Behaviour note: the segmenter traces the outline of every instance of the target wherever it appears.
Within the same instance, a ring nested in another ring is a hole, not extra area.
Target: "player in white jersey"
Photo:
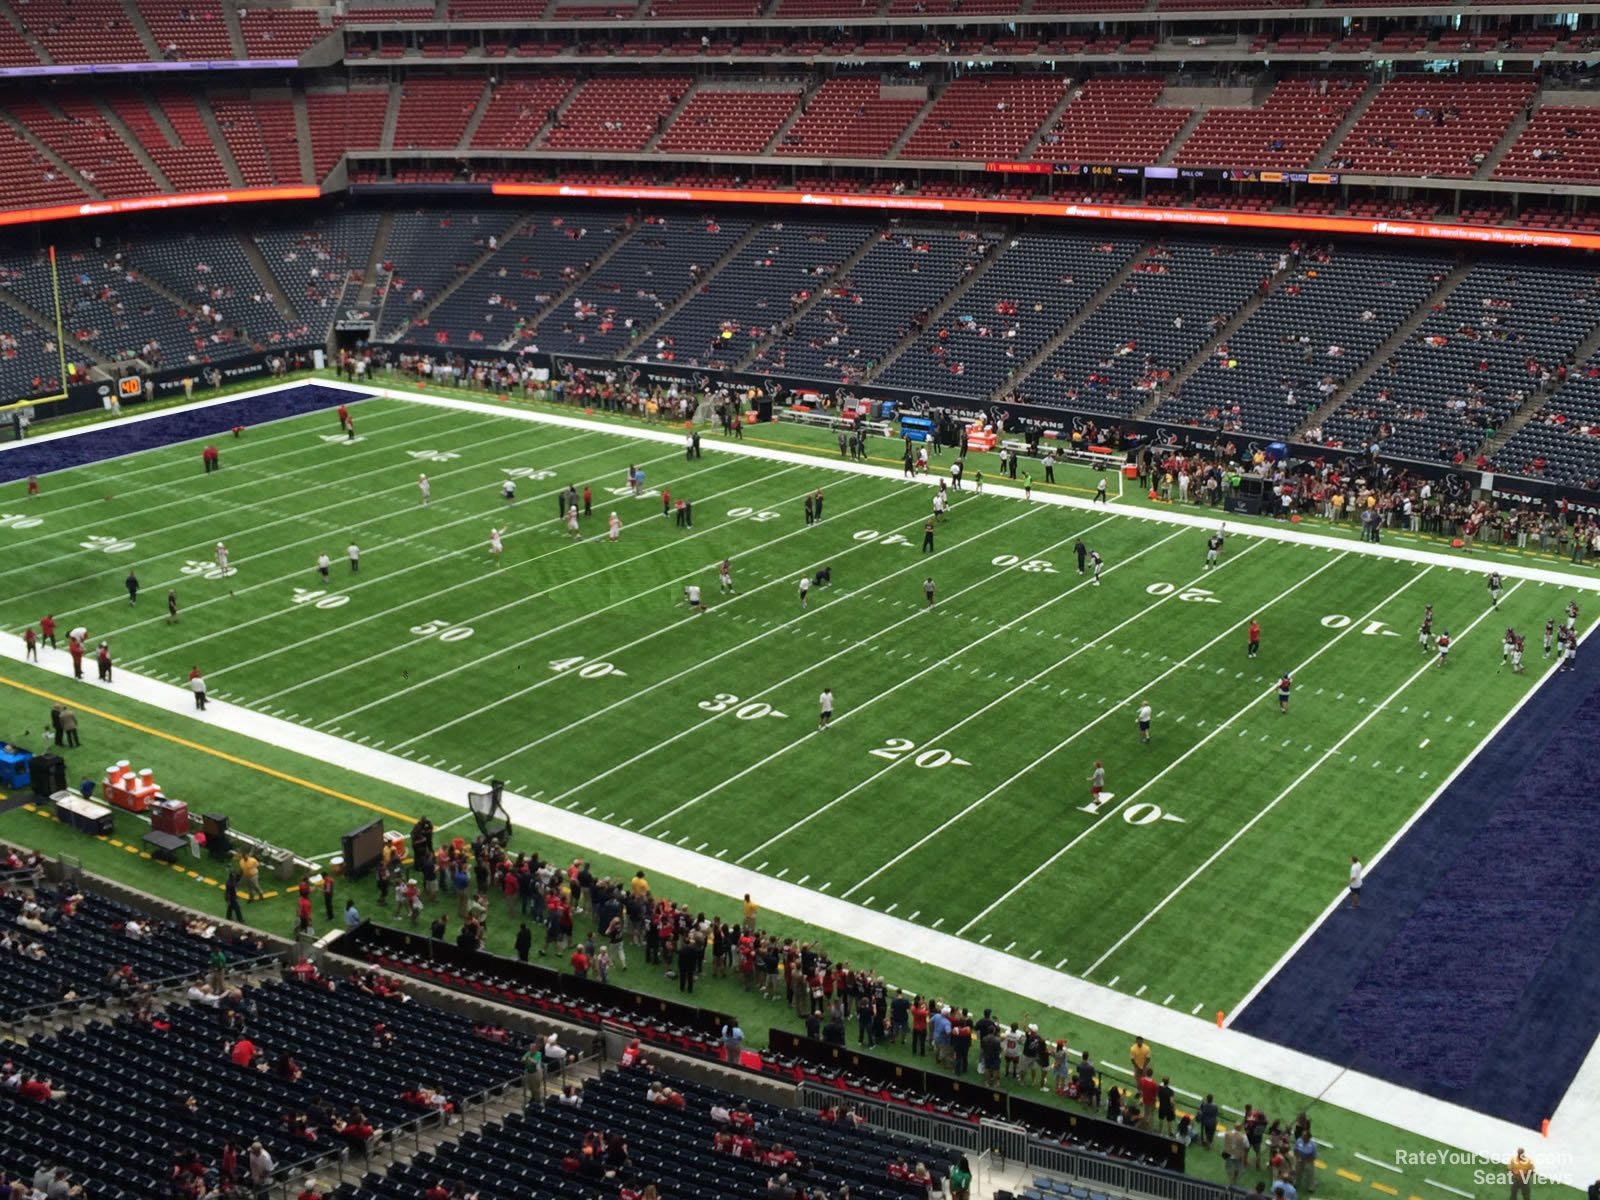
[[[229,569],[229,553],[225,543],[219,541],[216,545],[214,552],[214,557],[218,568],[225,575]]]
[[[1518,635],[1513,627],[1507,627],[1503,636],[1502,667],[1511,661]]]
[[[700,588],[696,585],[686,585],[684,589],[685,598],[691,611],[702,614],[707,611],[702,600]]]
[[[1099,586],[1103,565],[1103,561],[1098,552],[1090,550],[1089,558],[1092,568],[1092,582],[1094,586]]]
[[[429,505],[431,497],[431,485],[425,473],[419,476],[418,485],[421,505],[425,507]]]
[[[799,580],[799,592],[800,606],[803,611],[807,608],[809,590],[813,584],[810,575],[802,575]]]
[[[621,528],[621,523],[617,513],[614,511],[610,513],[608,520],[608,538],[613,543],[619,540]]]
[[[725,558],[719,565],[719,590],[725,594],[731,594],[735,591],[731,575],[731,561]]]
[[[1146,699],[1141,704],[1137,714],[1137,721],[1141,742],[1146,744],[1150,743],[1150,728],[1152,716],[1152,708]]]
[[[489,549],[498,566],[499,558],[503,550],[501,531],[497,528],[491,528],[489,539]]]
[[[576,505],[570,505],[567,512],[566,521],[568,531],[576,539],[581,537],[579,522],[578,509]]]
[[[318,555],[316,563],[319,574],[324,583],[329,582],[330,576],[331,561],[329,556],[324,552]]]
[[[932,503],[933,509],[933,514],[936,521],[943,522],[945,513],[945,498],[942,492],[936,492],[933,497]]]
[[[834,698],[831,689],[825,687],[819,697],[819,729],[825,729],[829,727],[834,707]]]
[[[1512,655],[1512,668],[1514,673],[1523,673],[1524,669],[1523,659],[1525,643],[1523,636],[1519,634],[1515,639]]]
[[[1564,660],[1564,669],[1575,669],[1578,644],[1578,637],[1574,629],[1569,628],[1567,631]],[[1571,607],[1576,608],[1575,604]]]

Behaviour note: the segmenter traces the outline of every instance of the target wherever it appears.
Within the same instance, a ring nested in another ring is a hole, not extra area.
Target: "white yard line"
[[[694,577],[708,568],[699,566],[692,571],[660,583],[598,609],[592,609],[560,626],[552,627],[493,650],[406,687],[346,711],[319,723],[323,725],[336,724],[357,715],[438,683],[532,644],[565,628],[587,621],[596,615]],[[598,576],[664,552],[674,550],[690,541],[722,532],[723,526],[711,525],[651,549],[577,577],[567,579],[490,611],[490,615],[542,598],[594,576]],[[714,499],[751,487],[762,485],[799,467],[790,467],[774,474],[748,481],[707,498]],[[319,680],[307,680],[287,690],[293,690]],[[340,674],[337,670],[327,675]]]
[[[631,565],[639,560],[681,544],[700,534],[689,534],[671,543],[612,562],[606,565],[561,581],[542,590],[528,593],[493,608],[459,618],[459,624],[472,624],[546,597],[559,590]],[[391,694],[387,699],[413,691],[498,656],[513,648],[527,645],[556,630],[548,629],[503,649],[491,651],[434,677]],[[281,696],[344,674],[349,670],[349,664],[340,664],[321,674],[301,680],[273,694]],[[481,581],[480,576],[428,595],[393,606],[374,616],[388,616],[399,610],[435,600],[438,596]],[[565,538],[560,546],[512,564],[506,569],[514,571],[554,555],[572,552],[582,543]],[[772,477],[742,482],[705,498],[709,500],[733,495],[749,487],[766,482]],[[471,545],[438,557],[429,562],[442,561],[465,554],[484,552],[484,542],[475,542]],[[414,637],[371,653],[378,656],[394,652],[414,643]],[[656,589],[652,588],[638,593],[629,599],[645,596]],[[318,723],[324,726],[338,723],[339,717]],[[586,539],[592,544],[599,539],[597,534]],[[345,626],[330,633],[342,633],[351,626]],[[591,616],[606,609],[598,609],[584,615]],[[318,638],[303,639],[308,643]]]
[[[882,875],[925,845],[948,831],[958,823],[1105,719],[1126,711],[1126,706],[1156,685],[1249,624],[1256,617],[1343,560],[1345,556],[1339,555],[1330,559],[1310,574],[1304,576],[1271,600],[1235,623],[1152,679],[1135,689],[1057,743],[953,816],[948,818],[841,894],[846,899],[859,888]],[[1181,586],[1166,598],[1173,598],[1183,591]],[[1260,543],[1251,543],[1247,551]],[[1200,579],[1215,573],[1208,571]]]
[[[1371,706],[1365,716],[1238,829],[1218,848],[1082,972],[1087,977],[1137,934],[1174,899],[1218,861],[1252,829],[1323,766],[1372,721],[1387,710],[1398,697],[1429,671],[1439,669],[1431,658],[1410,675],[1381,701]],[[1454,638],[1457,643],[1463,640],[1483,621],[1499,611],[1491,608],[1485,610]],[[1506,590],[1507,599],[1522,585],[1520,581]]]
[[[63,539],[74,539],[109,528],[116,528],[116,517],[103,520],[83,521],[64,529],[57,525],[29,539],[5,545],[8,551],[24,549],[28,544]],[[123,558],[134,555],[131,550],[127,555],[107,556],[107,568],[14,594],[11,599],[20,599],[103,577],[107,570],[115,571]],[[202,509],[226,488],[214,493],[189,494],[168,503],[140,508],[138,516],[142,519],[146,514],[177,505],[191,510]],[[198,516],[166,524],[153,531],[163,534],[197,524],[211,526],[207,538],[216,538],[218,517],[216,511],[202,511]],[[252,524],[243,530],[228,528],[221,531],[222,540],[231,541],[277,525],[303,521],[303,514],[259,524]],[[84,550],[74,541],[72,550],[30,563],[30,569],[37,570],[58,562],[78,562],[84,558]],[[394,467],[387,466],[314,486],[319,487],[340,488],[357,479],[393,471]],[[92,603],[79,611],[92,611],[101,607],[121,603],[118,596]],[[231,519],[241,511],[249,512],[251,505],[242,509],[224,506],[218,510]],[[173,586],[174,581],[164,581],[144,588],[152,593],[159,587]],[[55,513],[47,510],[37,514],[45,518],[47,527]],[[240,486],[260,486],[265,480],[255,478]],[[347,500],[323,506],[329,508],[357,501]],[[300,472],[284,472],[280,480]],[[170,494],[169,486],[155,490]],[[118,500],[125,497],[120,493],[112,493]],[[210,539],[205,544],[209,556]],[[237,473],[244,473],[243,468],[236,468]],[[97,507],[105,507],[103,499]]]
[[[737,654],[742,650],[748,650],[763,638],[767,638],[784,630],[790,629],[811,614],[821,610],[821,608],[812,608],[784,621],[781,621],[744,640],[726,650],[719,651],[708,658],[698,659],[684,669],[632,692],[600,709],[586,710],[583,715],[573,722],[567,723],[557,730],[553,730],[519,746],[515,749],[493,758],[475,768],[474,774],[481,774],[530,750],[564,734],[569,733],[585,723],[619,709],[653,692],[657,688],[661,688],[691,675],[698,675],[713,662],[719,662],[733,654]],[[587,658],[609,662],[625,651],[630,650],[664,634],[669,634],[679,628],[675,626],[663,626],[620,646],[590,654]],[[726,606],[733,605],[743,598],[763,592],[770,587],[795,587],[795,570],[781,576],[734,595],[730,600],[724,600],[717,605],[718,614],[726,610]],[[899,570],[893,571],[860,587],[840,592],[837,598],[829,597],[829,608],[840,602],[876,586],[887,579],[910,570],[916,570],[922,563],[910,563]],[[526,695],[557,682],[566,677],[567,671],[560,674],[551,676],[507,694],[496,700],[496,704],[505,704],[516,699],[521,699]],[[847,554],[853,554],[858,550],[865,550],[875,546],[876,542],[854,542],[853,546],[849,546],[834,555],[827,555],[807,563],[801,574],[807,574],[817,566],[821,566],[831,562],[837,562]],[[889,499],[899,499],[899,494],[892,491],[864,504],[860,504],[852,509],[845,509],[842,515],[850,515],[873,506]],[[469,717],[458,717],[428,731],[410,740],[416,741],[456,725],[476,714],[469,714]],[[764,550],[790,538],[803,538],[806,533],[806,528],[801,528],[778,538],[774,538],[757,548]],[[909,530],[923,524],[924,517],[919,517],[899,527],[903,530]],[[949,549],[954,549],[958,546],[964,546],[969,541],[973,541],[987,534],[974,534],[973,538],[969,538],[964,541],[957,542]],[[1003,528],[1011,523],[1009,520],[993,528]],[[409,742],[402,742],[402,746],[408,746]],[[576,624],[575,620],[565,624]],[[1021,520],[1020,516],[1012,520]]]
[[[1369,875],[1459,777],[1532,699],[1560,666],[1558,658],[1533,687],[1528,690],[1484,736],[1394,833],[1378,852],[1365,861],[1365,873]],[[1348,901],[1342,888],[1307,928],[1251,988],[1226,1016],[1225,1020],[1230,1026],[1309,941],[1326,921]],[[1580,637],[1580,644],[1587,643],[1598,626],[1593,624]],[[1596,1118],[1600,1118],[1600,1100],[1597,1100]],[[1597,1075],[1600,1075],[1600,1056],[1597,1056]]]
[[[1143,618],[1177,596],[1182,589],[1177,590],[1148,607],[1139,609],[1113,627],[1084,642],[938,733],[924,739],[926,745],[939,745],[949,736],[984,714],[1031,688],[1047,675],[1129,625]],[[1086,579],[1031,610],[998,626],[989,633],[963,646],[887,689],[852,707],[849,713],[857,713],[913,682],[964,656],[990,638],[1005,632],[1085,587],[1093,586],[1093,580]],[[912,757],[905,755],[890,762],[853,786],[823,804],[735,860],[741,862],[752,854],[769,848],[866,788]],[[1108,574],[1118,566],[1123,566],[1183,535],[1185,531],[1179,530],[1142,548],[1106,570]],[[1256,542],[1229,561],[1235,561],[1262,543]]]
[[[1127,795],[1118,797],[1116,803],[1058,850],[1019,880],[957,930],[962,935],[1008,901],[1040,875],[1123,810],[1135,799],[1157,783],[1256,705],[1273,694],[1277,688],[1275,682],[1253,697],[1145,783]],[[1294,668],[1290,674],[1298,674],[1343,639],[1361,628],[1363,624],[1427,574],[1433,568],[1425,567],[1372,607],[1361,618],[1342,629]]]
[[[758,699],[792,683],[824,665],[844,657],[908,624],[925,620],[930,610],[918,607],[910,616],[901,618],[865,637],[858,639],[841,650],[815,661],[805,668],[755,693],[746,699]],[[766,765],[822,733],[818,728],[812,730],[686,801],[641,827],[644,831],[697,805],[724,788]],[[833,724],[841,724],[854,712],[858,712],[937,667],[937,662],[834,718]],[[1004,577],[1002,571],[973,582],[946,597],[946,603]],[[1041,549],[1036,554],[1048,553],[1106,523],[1110,517]],[[1060,599],[1066,593],[1059,593],[1006,624],[1016,624]],[[689,735],[726,714],[722,712],[674,735],[670,742]],[[1001,626],[961,648],[960,654],[1004,630],[1007,626]],[[735,861],[742,862],[756,852],[751,849]],[[639,760],[659,747],[654,747],[633,757]],[[590,786],[604,775],[594,777],[578,787]],[[1131,558],[1148,551],[1152,546],[1134,553]],[[943,662],[957,655],[947,655]]]
[[[366,576],[343,576],[348,582],[332,589],[348,595],[383,583],[403,574],[461,555],[483,550],[485,543],[475,537],[470,543],[456,550],[429,558],[413,560],[399,569],[376,574],[369,571]],[[431,525],[425,530],[385,543],[366,548],[362,554],[370,559],[371,554],[430,538],[441,532],[475,522],[494,523],[494,513],[506,511],[504,501],[499,500],[487,507],[475,509],[466,516]],[[338,636],[355,626],[388,615],[394,609],[385,609],[376,614],[351,621],[337,628],[281,645],[248,659],[230,663],[227,669],[233,670],[265,660],[278,654],[299,649],[325,637]],[[175,643],[149,655],[129,660],[130,665],[141,663],[159,654],[164,655],[213,641],[218,637],[268,621],[282,618],[296,610],[287,607],[229,626],[226,631],[209,633],[185,642]],[[309,578],[320,584],[320,579],[309,575],[315,565],[309,561],[306,566],[277,577],[250,584],[237,591],[250,592],[260,588],[289,584]],[[530,452],[521,450],[498,457],[476,467],[463,467],[435,475],[432,479],[437,480],[462,471],[481,470],[510,459],[525,459]],[[482,582],[478,576],[398,607],[407,607],[455,590],[460,587],[469,587]],[[611,448],[564,461],[563,465],[615,453]],[[380,520],[406,515],[415,511],[414,507],[404,507],[384,515]],[[583,435],[575,435],[570,438],[561,438],[540,447],[541,451],[574,440]],[[327,535],[317,535],[288,545],[299,545],[309,541],[329,541]],[[221,602],[222,597],[214,597],[191,607]],[[520,520],[517,532],[506,532],[506,540],[521,536]],[[401,488],[385,490],[411,490],[416,486],[414,480]],[[536,519],[527,529],[537,528],[545,522]],[[336,565],[343,560],[335,555]],[[646,463],[654,463],[660,459],[650,459]],[[450,501],[441,501],[441,508]],[[334,550],[339,550],[335,540]]]

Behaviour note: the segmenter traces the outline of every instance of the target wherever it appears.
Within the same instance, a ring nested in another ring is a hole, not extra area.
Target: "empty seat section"
[[[1118,77],[1093,78],[1076,90],[1066,110],[1033,153],[1035,160],[1111,164],[1146,164],[1158,160],[1189,118],[1190,109],[1156,106],[1166,84],[1161,77]]]
[[[1494,178],[1502,179],[1569,183],[1593,185],[1600,178],[1600,106],[1549,105],[1541,108],[1494,169]]]
[[[1139,243],[1128,237],[1102,239],[1084,235],[1055,236],[1028,234],[1006,241],[1001,258],[876,379],[885,386],[985,398],[999,389],[1129,260]]]
[[[10,126],[0,122],[0,208],[29,208],[79,202],[87,195],[53,163],[12,130]]]
[[[501,210],[483,211],[451,209],[443,212],[423,210],[394,213],[375,299],[381,314],[381,333],[395,333],[488,248],[492,238],[497,244],[514,222],[516,214]]]
[[[322,21],[321,10],[297,8],[289,9],[259,8],[252,5],[240,12],[240,21],[248,56],[252,59],[298,59],[306,49],[329,34],[330,30]]]
[[[933,159],[1010,160],[1019,157],[1062,98],[1071,80],[1051,75],[996,76],[968,75],[953,81],[933,105],[899,154],[904,159]]]
[[[759,155],[793,111],[801,93],[800,86],[772,90],[702,85],[691,97],[658,144],[658,149],[665,152],[742,154]]]
[[[305,338],[306,326],[302,321],[283,318],[245,252],[238,234],[229,227],[154,240],[145,238],[132,239],[125,247],[125,258],[144,274],[183,298],[204,316],[207,309],[220,313],[229,326],[241,328],[252,341],[266,345]]]
[[[8,21],[0,21],[0,67],[37,66],[41,61],[34,50]]]
[[[114,132],[92,100],[61,98],[58,115],[37,100],[18,100],[9,105],[10,114],[60,157],[93,187],[109,198],[153,194],[162,190],[134,155],[129,146]]]
[[[1336,150],[1329,167],[1343,171],[1391,175],[1471,176],[1535,93],[1536,83],[1529,77],[1480,77],[1462,80],[1407,76],[1386,82]]]
[[[260,117],[263,102],[251,101],[248,97],[212,95],[209,99],[218,126],[247,186],[267,186],[280,183],[295,183],[299,181],[297,149],[291,145],[281,146],[278,152],[292,163],[292,168],[281,177],[276,170]],[[289,119],[292,126],[293,114],[290,110]],[[290,104],[284,101],[268,103]]]
[[[766,0],[648,0],[643,15],[648,20],[716,20],[721,19],[744,20],[760,16]]]
[[[545,135],[544,144],[551,149],[589,149],[639,151],[663,128],[667,117],[691,85],[687,76],[607,76],[582,83],[556,125]]]
[[[187,93],[166,92],[149,99],[136,95],[123,97],[114,102],[114,110],[163,174],[180,191],[228,188],[231,182],[198,110],[196,97]],[[162,129],[155,116],[156,111],[164,118],[171,134]]]
[[[427,320],[426,340],[441,346],[509,345],[538,336],[537,317],[628,229],[627,222],[569,208],[533,210],[517,233],[507,236],[485,265],[469,277],[434,309]]]
[[[307,118],[312,141],[314,169],[317,180],[323,179],[348,149],[376,149],[380,145],[388,104],[388,89],[314,94],[306,95]]]
[[[763,227],[744,249],[700,288],[656,335],[662,346],[647,346],[644,352],[656,360],[717,369],[730,368],[756,346],[833,275],[839,266],[876,233],[873,226],[857,223],[820,223],[779,221]]]
[[[880,233],[878,240],[845,277],[830,282],[811,307],[774,343],[763,348],[753,366],[805,379],[847,383],[865,375],[903,338],[913,333],[955,284],[997,248],[994,234],[892,229]]]
[[[1556,482],[1592,490],[1600,487],[1600,355],[1574,365],[1569,376],[1545,401],[1526,425],[1515,433],[1495,457],[1496,466],[1509,473],[1544,477]]]
[[[1290,79],[1277,84],[1259,108],[1219,108],[1208,111],[1183,143],[1173,160],[1178,165],[1229,167],[1259,167],[1279,169],[1305,169],[1367,88],[1365,79],[1357,77]]]
[[[12,12],[58,63],[144,62],[150,60],[150,54],[132,26],[119,0],[30,0],[27,4],[13,5]]]
[[[453,21],[508,21],[513,20],[532,21],[541,18],[548,6],[548,0],[447,0],[446,11],[447,19]]]
[[[1254,313],[1209,355],[1183,385],[1180,393],[1161,402],[1155,417],[1201,426],[1285,438],[1333,394],[1430,295],[1449,268],[1449,260],[1420,256],[1398,256],[1349,245],[1309,247],[1291,259],[1287,246],[1278,249],[1281,259],[1263,262],[1263,271],[1274,271],[1282,260],[1291,272]]]
[[[1593,271],[1552,267],[1532,273],[1509,261],[1490,259],[1473,264],[1445,299],[1435,304],[1420,326],[1322,423],[1326,439],[1353,446],[1379,444],[1386,454],[1447,461],[1473,457],[1479,446],[1561,368],[1584,337],[1600,323]]]
[[[826,83],[805,103],[803,113],[777,146],[777,154],[813,157],[883,157],[924,106],[921,98],[882,98],[882,83],[876,75],[834,78]]]
[[[1158,244],[1140,256],[1131,273],[1021,385],[1023,394],[1033,400],[1124,416],[1157,395],[1215,331],[1208,322],[1215,316],[1225,320],[1249,298],[1272,268],[1260,246],[1243,243],[1222,245],[1187,239]]]
[[[749,229],[749,221],[693,217],[672,213],[645,218],[621,247],[603,264],[582,279],[563,308],[553,313],[541,333],[541,346],[555,352],[604,358],[649,354],[660,346],[639,343],[637,338],[685,293],[700,287],[702,279],[735,241]]]
[[[392,147],[397,151],[409,149],[456,149],[483,94],[485,81],[475,78],[419,78],[412,76],[401,83],[401,97]]]
[[[548,122],[574,85],[573,78],[549,77],[508,79],[499,83],[473,136],[472,146],[479,149],[527,149],[539,132]]]
[[[237,57],[226,26],[220,0],[137,0],[137,8],[156,44],[161,57],[168,59],[232,61]]]
[[[312,228],[296,227],[260,230],[251,235],[288,302],[309,326],[314,340],[323,338],[333,315],[333,308],[349,276],[361,277],[367,266],[380,215],[370,212],[348,212],[316,223]]]

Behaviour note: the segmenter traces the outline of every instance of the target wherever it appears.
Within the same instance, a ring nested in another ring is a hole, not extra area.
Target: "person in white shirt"
[[[1349,881],[1348,886],[1352,908],[1360,908],[1360,894],[1364,879],[1364,871],[1363,866],[1358,857],[1352,855],[1349,873]]]
[[[811,577],[808,575],[803,575],[799,581],[799,590],[800,606],[803,611],[807,608],[808,596],[809,591],[812,585]]]
[[[329,582],[331,561],[328,555],[324,552],[319,554],[316,561],[317,568],[321,578],[324,583]]]
[[[686,600],[692,612],[703,614],[706,610],[702,600],[700,588],[696,585],[687,585],[684,590]]]
[[[503,551],[503,547],[500,530],[496,528],[491,528],[489,539],[489,548],[498,566],[499,557]]]
[[[352,541],[347,548],[347,552],[352,573],[359,573],[360,550],[356,542]]]
[[[418,484],[420,496],[420,502],[422,506],[428,506],[431,498],[431,485],[425,473],[419,476]]]
[[[502,496],[506,503],[512,503],[515,499],[515,485],[514,481],[508,478],[502,484]]]
[[[258,1188],[264,1187],[269,1181],[276,1165],[273,1159],[260,1141],[251,1143],[248,1156],[248,1166],[252,1184]]]
[[[1147,700],[1142,702],[1137,715],[1137,720],[1141,742],[1146,744],[1150,743],[1150,727],[1152,716],[1152,709]]]
[[[831,688],[825,687],[819,697],[819,729],[826,729],[830,724],[834,706],[834,698]]]
[[[225,575],[229,569],[229,553],[225,543],[219,541],[216,545],[214,552],[214,557],[218,568]]]

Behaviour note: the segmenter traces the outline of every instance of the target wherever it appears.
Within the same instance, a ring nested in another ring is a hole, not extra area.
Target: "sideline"
[[[580,845],[606,846],[608,853],[730,896],[760,893],[763,906],[847,936],[887,947],[979,982],[1119,1030],[1136,1030],[1148,1040],[1447,1146],[1484,1157],[1486,1170],[1503,1163],[1517,1146],[1533,1147],[1544,1178],[1580,1189],[1600,1175],[1600,1143],[1589,1135],[1597,1101],[1573,1094],[1600,1076],[1600,1049],[1588,1057],[1545,1140],[1533,1131],[1276,1044],[1198,1019],[957,937],[927,928],[520,795],[503,797],[513,820],[531,830]],[[334,762],[355,773],[386,780],[403,779],[405,788],[464,809],[466,793],[482,783],[215,699],[203,713],[194,711],[188,690],[123,670],[117,692],[195,722]],[[470,412],[489,412],[534,423],[681,446],[682,436],[665,430],[629,428],[449,397],[324,382],[318,385]],[[1252,524],[1240,528],[1241,535],[1470,571],[1457,556]],[[822,465],[816,455],[716,441],[712,450],[779,462]],[[1157,524],[1210,530],[1216,518],[1177,512],[1112,509],[1112,513]],[[1600,579],[1588,580],[1536,567],[1502,573],[1588,592],[1600,592]],[[901,477],[893,468],[828,461],[828,469],[892,479]],[[1083,510],[1100,509],[1094,502],[1045,493],[1032,501]],[[64,674],[66,653],[43,650],[40,659]],[[1021,500],[1021,489],[990,483],[985,492]],[[171,735],[158,735],[226,759],[230,756]],[[920,486],[937,486],[935,477],[917,477]]]

